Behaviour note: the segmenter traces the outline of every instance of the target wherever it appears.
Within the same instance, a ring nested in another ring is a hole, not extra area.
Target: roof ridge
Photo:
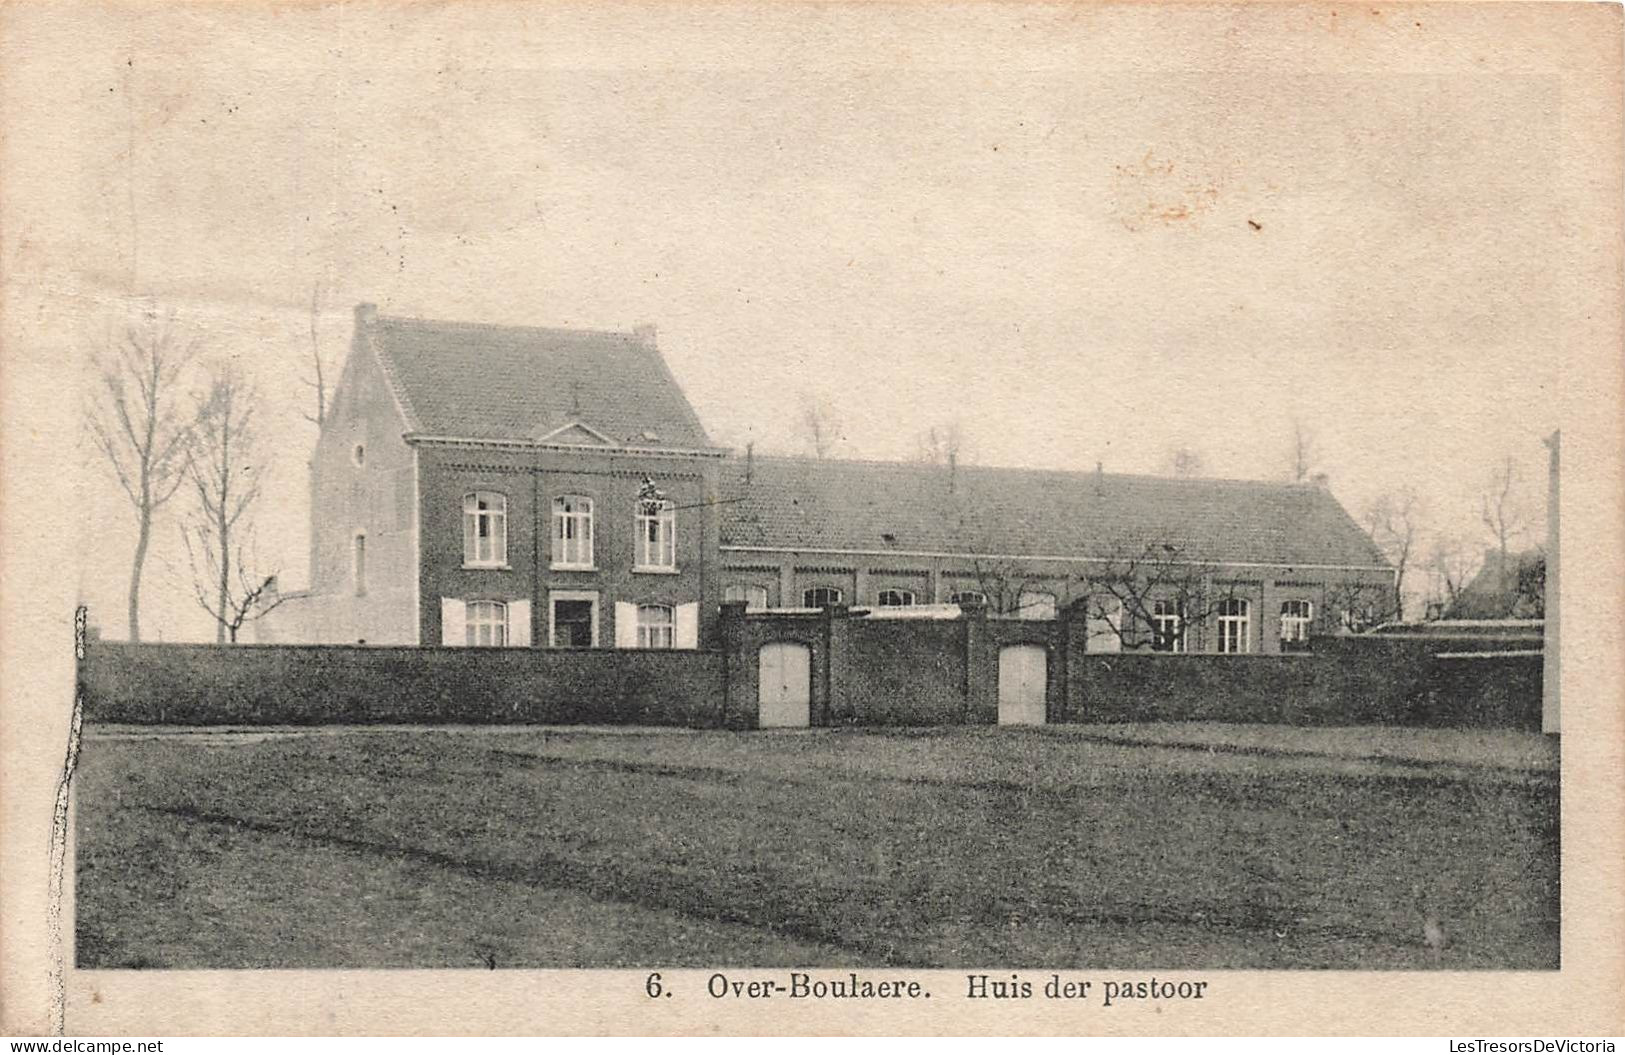
[[[1141,480],[1161,483],[1188,484],[1202,483],[1235,486],[1265,487],[1286,490],[1300,490],[1306,493],[1326,493],[1324,488],[1309,482],[1278,481],[1227,477],[1180,477],[1148,473],[1099,472],[1102,477],[1119,480]],[[852,458],[823,458],[807,455],[753,454],[752,458],[759,464],[763,462],[789,462],[813,465],[845,465],[918,470],[922,471],[947,469],[943,464],[892,459]],[[1087,477],[1096,476],[1097,470],[959,463],[959,471],[1041,474]],[[737,453],[729,460],[743,463],[745,455]]]
[[[620,330],[577,327],[546,326],[526,324],[511,324],[476,321],[377,314],[374,318],[375,323],[390,323],[426,327],[445,327],[496,332],[514,332],[554,336],[607,337],[638,345],[643,345],[636,330]]]

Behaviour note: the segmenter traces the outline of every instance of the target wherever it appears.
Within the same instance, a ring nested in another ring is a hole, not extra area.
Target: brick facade
[[[1099,562],[1050,559],[1003,560],[996,575],[974,557],[889,554],[771,552],[760,548],[738,549],[724,546],[721,553],[722,586],[754,586],[766,590],[768,607],[801,607],[806,590],[828,586],[841,591],[841,603],[851,607],[877,606],[882,590],[912,590],[919,604],[947,604],[956,592],[986,593],[997,608],[1001,582],[1019,579],[1003,592],[1045,593],[1055,598],[1055,611],[1107,596],[1089,580],[1104,570]],[[1279,653],[1282,601],[1307,600],[1312,604],[1311,632],[1323,636],[1338,632],[1349,597],[1384,599],[1393,589],[1393,573],[1377,568],[1236,567],[1219,564],[1212,566],[1212,593],[1249,602],[1251,652]],[[1189,652],[1216,652],[1218,616],[1211,611],[1191,626]],[[1150,627],[1129,627],[1130,645],[1149,646]]]
[[[596,596],[598,645],[605,648],[617,642],[616,606],[635,605],[699,606],[699,647],[714,647],[720,590],[717,566],[717,457],[492,447],[425,442],[418,446],[422,540],[419,562],[421,593],[419,616],[423,644],[442,641],[441,599],[527,601],[532,611],[531,641],[513,644],[550,645],[552,602],[558,596]],[[634,539],[639,488],[646,477],[653,480],[674,507],[676,571],[637,571]],[[471,492],[492,492],[506,496],[507,567],[471,568],[464,565],[463,499]],[[592,501],[593,570],[556,569],[552,525],[554,500],[564,496],[586,497]]]

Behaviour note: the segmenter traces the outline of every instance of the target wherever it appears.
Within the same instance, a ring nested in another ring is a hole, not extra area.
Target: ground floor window
[[[913,591],[898,589],[888,589],[879,591],[877,595],[877,605],[883,607],[896,607],[911,606],[916,603],[916,596]]]
[[[1122,650],[1126,629],[1122,599],[1110,594],[1093,596],[1088,602],[1086,625],[1087,638],[1086,651],[1115,653]]]
[[[1043,591],[1022,591],[1018,597],[1016,614],[1022,619],[1033,620],[1052,620],[1056,618],[1057,606],[1056,594]]]
[[[639,605],[637,613],[637,647],[644,649],[670,649],[674,647],[674,625],[673,608],[665,605]]]
[[[466,644],[471,647],[505,647],[507,643],[507,605],[501,602],[489,601],[472,601],[466,605]]]
[[[843,603],[843,592],[838,588],[827,586],[816,586],[806,589],[803,593],[803,607],[812,608],[820,608],[830,605]]]
[[[1312,604],[1309,600],[1290,599],[1282,602],[1280,612],[1280,642],[1283,650],[1301,649],[1307,647],[1312,617]]]
[[[1153,637],[1152,644],[1153,651],[1175,653],[1187,651],[1186,633],[1182,607],[1176,600],[1158,600],[1153,603],[1152,620]]]
[[[950,594],[949,601],[954,604],[970,604],[987,605],[987,596],[984,592],[971,590],[955,591]]]
[[[768,608],[768,592],[765,586],[737,584],[725,587],[723,595],[724,602],[745,602],[747,610],[760,610]]]
[[[1246,600],[1228,599],[1219,604],[1218,633],[1218,652],[1223,653],[1246,653],[1251,651],[1250,624],[1250,605]]]

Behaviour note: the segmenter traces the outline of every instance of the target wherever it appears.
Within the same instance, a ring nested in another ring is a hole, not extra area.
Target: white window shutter
[[[614,606],[615,648],[635,648],[637,644],[637,607],[633,603],[616,602]]]
[[[527,600],[508,601],[507,610],[508,615],[507,642],[510,647],[531,647],[531,602]]]
[[[466,646],[467,639],[465,603],[459,599],[442,597],[441,602],[442,646]]]
[[[674,614],[674,647],[678,649],[695,649],[699,647],[699,606],[697,602],[677,605]]]

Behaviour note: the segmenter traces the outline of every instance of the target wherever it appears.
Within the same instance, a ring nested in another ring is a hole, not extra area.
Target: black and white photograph
[[[1222,1014],[1224,977],[1451,977],[1470,989],[1511,972],[1559,992],[1578,962],[1602,988],[1618,979],[1619,920],[1589,925],[1596,873],[1569,871],[1574,818],[1592,814],[1585,861],[1618,849],[1619,702],[1612,677],[1620,620],[1576,590],[1619,596],[1618,535],[1619,311],[1619,8],[1599,5],[345,4],[17,6],[5,13],[7,125],[23,135],[5,173],[6,359],[57,407],[27,488],[9,467],[5,506],[32,526],[26,564],[53,589],[21,614],[6,670],[71,662],[71,691],[28,702],[49,783],[57,1013],[103,1022],[117,987],[292,971],[309,992],[349,972],[594,972],[648,1012],[767,998],[915,1004],[911,1015],[1066,995],[1097,1013]]]

